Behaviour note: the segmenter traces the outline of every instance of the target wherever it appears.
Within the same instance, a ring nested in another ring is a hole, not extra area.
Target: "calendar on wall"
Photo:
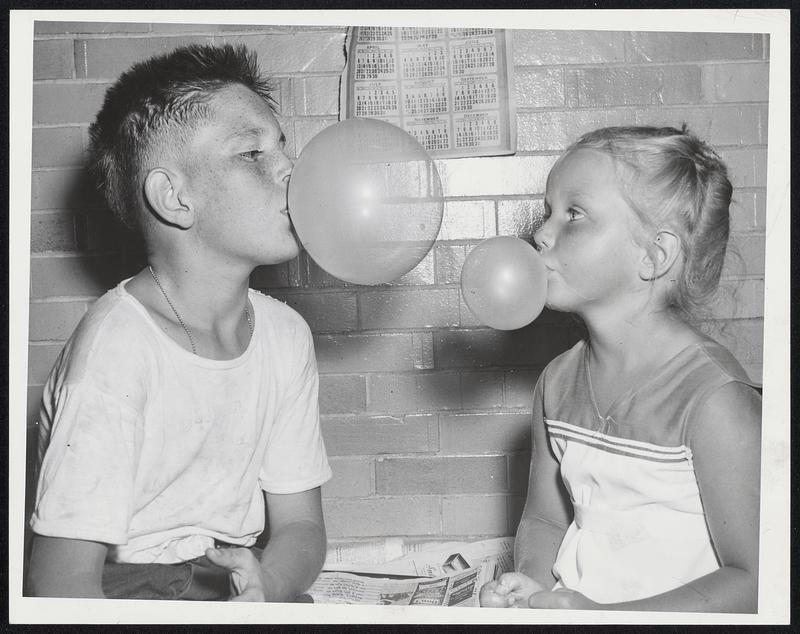
[[[435,158],[502,155],[516,152],[516,120],[513,95],[512,65],[510,57],[510,34],[504,29],[478,28],[378,27],[350,27],[347,36],[347,58],[340,95],[340,119],[364,117],[386,121],[406,130]]]

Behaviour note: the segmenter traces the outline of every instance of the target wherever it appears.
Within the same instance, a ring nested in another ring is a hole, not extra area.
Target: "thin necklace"
[[[189,329],[183,320],[167,294],[151,265],[147,265],[151,275],[177,319],[177,320],[185,332],[189,340],[193,354],[197,355],[195,343],[192,335]],[[245,304],[244,311],[247,322],[250,335],[252,337],[254,329],[251,317],[246,302]]]

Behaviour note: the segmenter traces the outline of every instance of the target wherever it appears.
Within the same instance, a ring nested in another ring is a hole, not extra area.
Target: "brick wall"
[[[516,31],[512,41],[519,129],[518,152],[515,156],[449,160],[440,163],[447,198],[442,230],[433,250],[415,270],[391,285],[368,287],[339,283],[303,255],[288,264],[256,270],[251,284],[293,305],[312,326],[319,360],[322,424],[335,478],[323,488],[326,520],[331,538],[385,535],[475,537],[514,533],[526,487],[531,391],[542,366],[581,336],[571,317],[545,312],[533,325],[510,333],[479,327],[459,296],[459,273],[467,252],[481,239],[503,233],[530,237],[542,212],[542,193],[547,172],[561,150],[580,133],[605,125],[633,123],[679,125],[684,122],[717,147],[731,168],[736,200],[733,210],[733,243],[739,255],[725,270],[725,292],[716,307],[717,318],[710,326],[757,380],[762,374],[768,43],[762,35],[610,32]],[[343,27],[249,27],[156,24],[38,23],[35,29],[34,54],[28,438],[42,385],[57,353],[93,298],[142,265],[141,248],[113,224],[87,185],[81,167],[89,125],[110,82],[131,63],[180,44],[242,42],[257,50],[263,67],[276,75],[281,122],[293,157],[320,130],[337,121],[338,82],[343,63]]]

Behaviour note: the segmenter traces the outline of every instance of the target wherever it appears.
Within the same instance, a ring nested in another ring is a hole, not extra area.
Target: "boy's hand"
[[[206,550],[206,555],[210,561],[216,565],[229,570],[232,590],[230,601],[243,601],[262,602],[266,601],[266,594],[263,575],[259,561],[248,548],[210,548]]]
[[[528,606],[532,608],[555,609],[603,609],[602,605],[591,600],[581,593],[576,591],[565,588],[561,588],[551,591],[536,592],[529,597],[528,602]]]
[[[515,572],[503,573],[497,580],[486,583],[480,590],[479,599],[481,607],[499,607],[503,608],[516,607],[523,608],[528,606],[527,601],[529,596],[544,589],[539,583],[521,573]]]

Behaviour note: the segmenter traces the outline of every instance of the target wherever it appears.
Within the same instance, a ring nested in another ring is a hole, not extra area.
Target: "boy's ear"
[[[150,170],[144,180],[144,195],[151,208],[160,219],[171,225],[186,229],[192,226],[195,220],[194,208],[185,192],[183,177],[175,171],[162,167],[157,167]]]
[[[658,231],[652,240],[647,254],[643,257],[640,272],[641,280],[654,280],[667,274],[679,258],[681,251],[681,238],[675,233],[667,229],[663,229]]]

